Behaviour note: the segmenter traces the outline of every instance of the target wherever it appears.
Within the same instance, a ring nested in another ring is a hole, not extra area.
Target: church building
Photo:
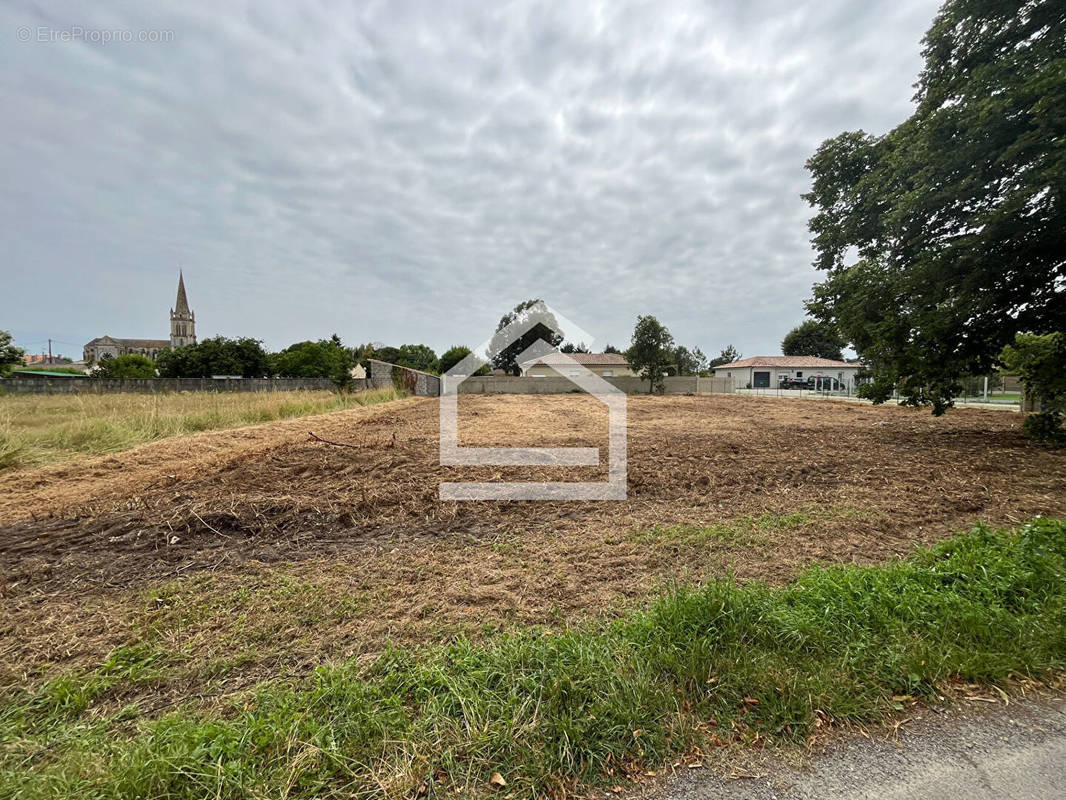
[[[129,354],[143,355],[154,360],[161,350],[168,348],[196,344],[195,323],[195,316],[189,307],[182,273],[180,271],[176,303],[170,312],[170,340],[133,339],[115,338],[107,335],[96,338],[86,344],[83,349],[83,360],[87,362],[98,362],[104,359]]]

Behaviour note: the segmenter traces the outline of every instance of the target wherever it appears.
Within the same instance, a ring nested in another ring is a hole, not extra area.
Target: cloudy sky
[[[625,346],[638,314],[655,313],[681,342],[714,353],[732,342],[746,355],[778,353],[781,336],[801,319],[812,281],[804,162],[822,140],[845,130],[886,131],[909,115],[922,37],[939,4],[930,0],[795,0],[684,2],[268,2],[99,3],[6,1],[0,11],[0,84],[6,112],[0,140],[0,225],[4,246],[0,325],[35,352],[50,335],[68,355],[94,336],[166,338],[179,268],[183,268],[200,335],[255,336],[272,348],[338,331],[346,341],[425,342],[437,349],[487,339],[501,315],[517,302],[536,295],[603,342]]]

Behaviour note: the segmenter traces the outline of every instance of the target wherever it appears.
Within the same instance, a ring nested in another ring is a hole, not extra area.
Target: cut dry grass
[[[231,428],[347,409],[396,399],[402,395],[390,388],[352,393],[308,391],[248,393],[212,392],[159,394],[0,395],[0,471],[18,469],[88,455],[118,452],[154,440],[211,430]]]

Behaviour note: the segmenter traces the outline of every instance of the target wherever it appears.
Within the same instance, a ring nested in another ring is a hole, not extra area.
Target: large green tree
[[[439,357],[438,366],[442,375],[453,367],[458,364],[472,352],[470,348],[460,345],[454,345],[447,350]]]
[[[896,386],[908,404],[930,404],[937,415],[949,407],[964,374],[988,374],[1002,349],[1020,332],[1040,334],[1066,330],[1066,4],[1061,0],[947,0],[924,39],[924,67],[918,79],[914,115],[883,137],[850,131],[823,143],[807,164],[814,180],[806,198],[817,211],[810,223],[817,255],[815,266],[827,274],[807,306],[815,317],[833,323],[864,359],[874,380],[861,391],[876,401],[885,401]]]
[[[271,356],[272,373],[287,378],[329,378],[335,381],[344,382],[344,378],[355,364],[352,352],[342,344],[338,337],[324,340],[299,342]]]
[[[708,369],[708,362],[706,356],[698,346],[691,349],[679,344],[674,350],[673,361],[677,374],[683,376],[696,376]]]
[[[219,336],[191,345],[163,350],[156,359],[156,366],[160,376],[169,378],[210,377],[214,375],[239,375],[246,378],[263,377],[272,372],[269,356],[263,349],[260,341],[246,337],[234,339]]]
[[[518,357],[540,339],[553,348],[562,344],[563,336],[558,333],[559,325],[551,311],[541,299],[531,299],[518,304],[514,309],[503,316],[497,326],[496,334],[490,343],[488,355],[495,367],[513,375],[520,375],[521,369],[517,362]],[[530,322],[529,331],[509,342],[501,333],[514,322]]]
[[[665,326],[653,315],[638,317],[633,333],[630,347],[627,352],[627,359],[630,365],[642,379],[649,381],[649,391],[662,390],[664,386],[663,381],[664,374],[673,363],[675,354],[673,337]]]
[[[458,364],[472,352],[470,348],[460,345],[456,345],[451,347],[441,355],[438,361],[438,369],[442,375]],[[482,364],[474,373],[474,375],[486,375],[490,373],[490,369],[487,364]]]
[[[437,372],[439,368],[438,360],[436,354],[432,348],[424,344],[404,344],[399,349],[397,359],[394,363],[417,370],[428,372]]]
[[[11,334],[6,331],[0,330],[0,377],[4,377],[9,372],[13,366],[19,366],[23,364],[25,352],[23,349],[14,346]]]
[[[806,320],[787,333],[781,344],[782,353],[786,356],[816,356],[829,359],[841,360],[843,356],[842,352],[845,342],[832,324],[817,320]]]

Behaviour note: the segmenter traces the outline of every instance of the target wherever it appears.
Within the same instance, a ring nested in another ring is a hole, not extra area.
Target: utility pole
[[[53,364],[52,347],[52,341],[49,337],[48,344],[49,364]]]

